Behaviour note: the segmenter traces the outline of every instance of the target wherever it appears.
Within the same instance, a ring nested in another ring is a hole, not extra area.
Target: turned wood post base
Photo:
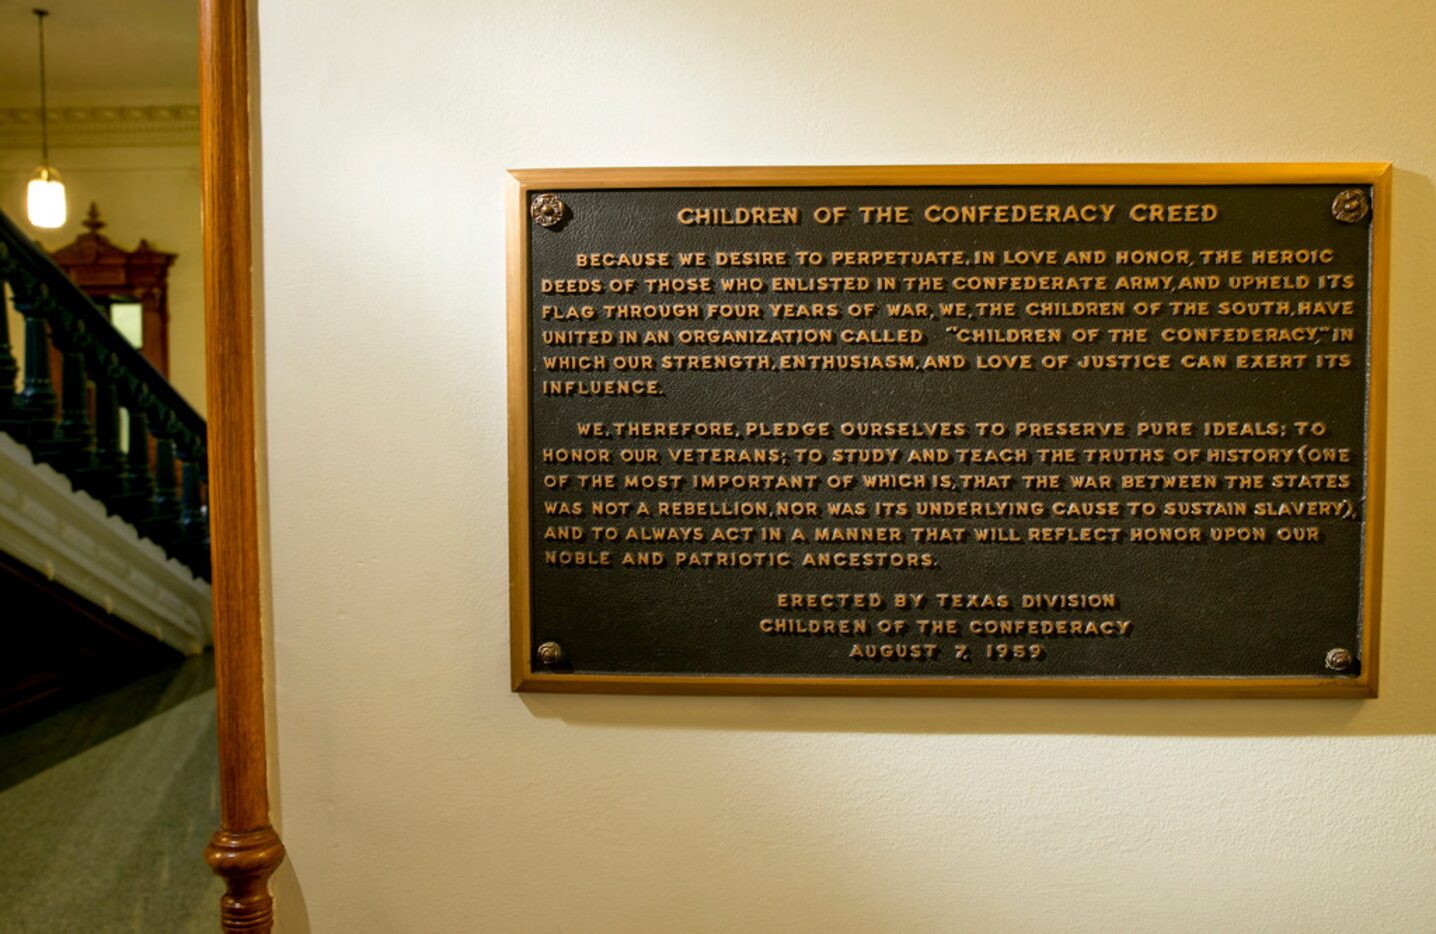
[[[265,827],[255,831],[235,833],[221,830],[214,834],[205,852],[206,861],[216,873],[226,881],[226,892],[221,899],[221,927],[223,931],[270,932],[273,921],[273,900],[268,888],[268,879],[284,858],[284,848],[273,828]]]

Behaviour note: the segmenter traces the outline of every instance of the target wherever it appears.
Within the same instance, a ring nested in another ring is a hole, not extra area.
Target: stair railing
[[[111,324],[105,314],[10,218],[0,211],[0,286],[8,286],[13,306],[23,318],[23,372],[18,366],[6,326],[0,321],[0,430],[28,448],[35,460],[67,476],[76,489],[87,493],[201,578],[209,580],[209,534],[207,496],[206,422]],[[58,395],[51,371],[51,343],[62,357]],[[127,444],[121,445],[121,407],[128,414]]]

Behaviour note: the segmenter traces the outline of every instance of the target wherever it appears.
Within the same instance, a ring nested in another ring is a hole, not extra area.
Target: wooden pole
[[[252,301],[248,14],[246,0],[199,0],[200,32],[201,129],[207,380],[214,619],[222,822],[206,851],[206,859],[227,884],[221,903],[221,927],[227,931],[271,931],[273,909],[267,881],[284,856],[282,843],[270,824],[267,779],[256,480],[253,312]]]

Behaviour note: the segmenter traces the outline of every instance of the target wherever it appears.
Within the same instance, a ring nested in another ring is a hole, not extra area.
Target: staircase
[[[0,660],[0,728],[137,676],[183,655],[200,653],[210,642],[209,549],[205,421],[110,323],[105,314],[11,219],[0,212],[0,285],[23,322],[22,339],[12,346],[7,321],[0,322]],[[51,356],[60,360],[57,392]]]

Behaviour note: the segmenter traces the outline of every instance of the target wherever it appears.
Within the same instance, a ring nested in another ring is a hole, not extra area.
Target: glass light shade
[[[64,185],[56,171],[48,166],[41,166],[28,183],[26,208],[28,220],[34,227],[51,229],[63,226],[67,216],[66,198]]]

